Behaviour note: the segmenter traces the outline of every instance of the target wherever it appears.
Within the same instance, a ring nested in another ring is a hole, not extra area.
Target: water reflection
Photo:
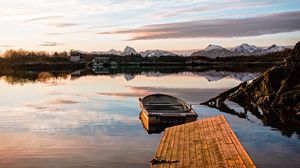
[[[141,68],[133,67],[121,67],[123,68],[115,67],[114,68],[108,67],[101,67],[103,68],[91,69],[84,69],[75,71],[69,74],[62,72],[15,72],[9,75],[13,76],[3,76],[2,79],[10,84],[20,84],[22,85],[28,83],[44,83],[52,85],[58,85],[58,81],[65,80],[76,80],[88,76],[108,76],[111,78],[121,77],[123,76],[126,81],[134,80],[135,76],[154,77],[162,77],[176,74],[182,76],[199,76],[206,79],[208,82],[225,81],[221,79],[229,78],[241,81],[245,81],[253,78],[259,74],[258,69],[252,69],[253,72],[234,72],[213,70],[205,68],[192,69],[189,67],[169,67],[165,68],[155,67],[145,67]],[[124,86],[127,88],[127,92],[122,92],[118,91],[114,92],[106,92],[96,91],[92,94],[96,94],[100,96],[106,96],[113,97],[117,99],[125,99],[131,97],[142,97],[149,94],[159,92],[169,94],[185,99],[190,100],[191,103],[197,103],[202,102],[208,99],[210,95],[215,95],[225,90],[221,88],[217,88],[207,91],[207,86],[203,86],[204,89],[194,88],[170,88],[166,86],[153,87],[137,86]],[[214,108],[226,113],[247,119],[247,113],[249,112],[262,122],[262,125],[269,126],[281,131],[283,135],[290,136],[295,132],[299,135],[299,128],[298,119],[295,123],[295,116],[290,116],[283,112],[277,112],[278,115],[272,115],[265,113],[253,104],[248,102],[247,104],[239,104],[243,110],[241,112],[236,110],[240,108],[233,107],[233,108],[223,103],[220,103],[216,105],[209,105],[209,107]],[[57,111],[58,107],[50,108],[44,105],[26,103],[26,107],[31,107],[40,110]],[[78,101],[63,99],[56,100],[52,100],[44,103],[45,104],[75,104],[80,102]],[[152,126],[153,130],[152,132],[160,133],[166,126]],[[57,94],[64,94],[62,93],[54,93]]]
[[[248,115],[249,112],[263,123],[264,126],[269,126],[278,130],[284,135],[290,137],[295,133],[299,135],[300,135],[300,118],[296,115],[290,114],[289,112],[285,111],[279,111],[268,112],[264,111],[254,104],[250,102],[245,103],[242,105],[238,104],[241,105],[242,109],[241,111],[237,111],[237,109],[233,108],[222,102],[220,102],[216,104],[208,104],[206,105],[212,108],[215,108],[225,113],[226,113],[237,116],[237,117],[242,118],[249,120]],[[238,103],[240,102],[235,102]]]
[[[72,81],[82,77],[92,75],[105,75],[109,76],[113,78],[118,76],[122,76],[128,81],[133,80],[136,75],[140,75],[148,77],[158,77],[173,74],[198,75],[204,77],[209,81],[217,81],[227,77],[233,78],[242,81],[246,81],[258,75],[264,69],[258,69],[254,68],[250,69],[226,69],[222,68],[218,69],[212,69],[209,67],[197,67],[199,68],[183,66],[185,67],[173,67],[175,66],[167,67],[153,67],[149,66],[145,67],[137,67],[134,66],[130,67],[102,67],[95,69],[84,69],[71,72],[65,71],[46,72],[34,71],[5,71],[0,73],[0,77],[3,77],[6,82],[12,84],[22,84],[38,82],[54,82],[58,80],[65,80],[70,77]]]
[[[237,85],[242,81],[255,76],[260,71],[240,72],[221,71],[209,69],[169,68],[148,67],[141,69],[130,67],[109,69],[109,74],[97,73],[90,69],[72,72],[25,72],[2,73],[0,80],[1,95],[0,107],[0,167],[144,167],[148,167],[152,157],[160,140],[160,134],[149,134],[145,132],[139,118],[138,98],[153,93],[159,92],[169,94],[187,100],[188,103],[197,104],[217,95],[226,90]],[[284,120],[268,117],[254,107],[249,107],[245,110],[237,104],[231,104],[219,110],[202,106],[193,106],[198,113],[200,118],[218,114],[225,114],[229,122],[258,167],[269,167],[281,165],[288,167],[295,167],[297,160],[300,156],[300,141],[290,130],[282,129],[282,124],[289,124]],[[273,129],[285,132],[292,138],[287,138]],[[272,155],[272,159],[265,159],[265,157]]]

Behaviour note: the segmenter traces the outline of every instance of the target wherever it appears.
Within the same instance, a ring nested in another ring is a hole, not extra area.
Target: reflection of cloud
[[[53,105],[60,105],[75,104],[80,103],[80,102],[72,100],[66,99],[55,99],[53,100],[49,100],[49,101],[37,104],[33,104],[29,103],[25,104],[25,107],[28,107],[33,108],[39,110],[55,111],[60,110],[56,107],[50,106]]]
[[[71,129],[81,128],[87,125],[95,125],[99,124],[104,125],[109,125],[113,123],[122,123],[128,125],[136,124],[139,123],[137,116],[128,116],[117,114],[113,114],[106,112],[92,111],[84,110],[80,110],[60,109],[54,106],[39,105],[31,104],[27,104],[22,107],[15,107],[3,109],[0,110],[0,133],[2,129],[14,131],[20,130],[35,131],[52,131],[63,130],[67,131]],[[7,113],[3,112],[6,111]]]
[[[47,94],[49,95],[62,95],[64,93],[56,91],[52,91]]]
[[[49,107],[45,105],[41,104],[26,104],[23,106],[27,107],[32,108],[36,110],[50,111],[54,112],[60,110],[59,108],[53,107]]]
[[[76,134],[50,134],[22,133],[9,132],[5,133],[1,132],[0,135],[1,142],[0,147],[1,151],[0,160],[0,165],[6,167],[107,167],[111,168],[132,167],[146,167],[149,165],[146,159],[151,157],[156,147],[157,141],[159,141],[160,136],[148,136],[143,132],[131,133],[131,131],[135,132],[139,128],[133,127],[134,128],[123,126],[125,135],[121,137],[107,134],[107,132],[101,132],[102,130],[91,136],[84,136]],[[107,128],[103,128],[104,131]]]
[[[181,38],[214,37],[218,38],[237,37],[253,36],[278,33],[295,31],[300,29],[300,10],[295,12],[287,12],[254,17],[250,18],[228,19],[197,20],[195,21],[172,23],[162,24],[148,25],[135,29],[121,30],[117,31],[105,32],[100,32],[97,34],[133,34],[133,36],[130,40],[160,39],[171,38]]]
[[[148,94],[152,93],[153,92],[148,90],[142,89],[137,89],[134,87],[129,87],[128,86],[129,90],[128,92],[117,92],[113,93],[112,91],[112,93],[104,92],[97,92],[96,94],[104,96],[109,96],[121,98],[132,97],[142,97]]]
[[[143,97],[150,94],[157,93],[161,93],[173,95],[183,99],[189,102],[193,102],[198,103],[205,101],[212,97],[216,96],[220,93],[226,90],[227,89],[207,89],[187,88],[172,88],[152,87],[139,87],[129,86],[129,91],[125,93],[112,93],[98,92],[97,94],[105,96],[110,96],[119,98],[132,97]]]
[[[46,103],[53,104],[75,104],[80,102],[77,101],[70,100],[64,99],[57,99],[55,100],[49,101]]]
[[[66,99],[53,99],[55,100],[50,100],[45,102],[39,103],[32,104],[34,103],[27,103],[23,105],[26,107],[40,111],[47,112],[57,112],[62,110],[63,109],[57,106],[60,105],[68,105],[80,103],[77,101]]]
[[[140,92],[135,92],[119,93],[109,93],[99,92],[96,94],[106,96],[119,97],[123,98],[128,97],[142,97],[148,94],[149,94],[151,93],[146,91],[140,90]],[[135,89],[134,91],[136,91]]]

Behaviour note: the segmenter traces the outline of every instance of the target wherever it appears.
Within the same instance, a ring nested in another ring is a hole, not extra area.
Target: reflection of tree
[[[29,82],[33,82],[42,81],[50,79],[60,80],[67,79],[71,73],[71,80],[75,80],[83,76],[96,75],[108,75],[112,77],[117,76],[123,76],[124,74],[128,80],[137,75],[153,76],[157,77],[172,74],[180,74],[188,72],[197,75],[204,76],[212,73],[211,69],[217,74],[225,70],[228,73],[234,72],[236,75],[243,71],[240,69],[235,71],[235,70],[225,68],[206,66],[143,66],[129,66],[107,67],[104,68],[103,71],[93,71],[93,69],[81,69],[81,66],[73,65],[34,65],[26,66],[19,65],[17,66],[6,66],[0,67],[0,76],[7,76],[6,81],[11,84],[24,84]],[[262,70],[253,68],[250,72],[259,72]],[[43,74],[39,76],[40,72],[48,72]],[[247,72],[248,69],[243,72]],[[131,74],[127,76],[126,74]]]
[[[241,81],[240,77],[251,76],[255,75],[263,69],[256,69],[254,66],[249,73],[248,70],[250,69],[238,69],[240,70],[229,69],[225,67],[221,68],[222,67],[202,66],[172,66],[120,66],[112,67],[106,66],[99,68],[81,69],[79,73],[75,71],[77,73],[71,73],[71,79],[77,79],[78,77],[90,75],[108,75],[112,77],[116,76],[120,76],[124,75],[125,79],[131,80],[134,76],[140,75],[147,76],[153,76],[157,77],[162,76],[173,74],[177,74],[190,73],[194,75],[198,75],[207,78],[209,81],[209,78],[216,78],[221,79],[229,75]]]
[[[238,112],[235,110],[227,106],[225,103],[221,102],[220,103],[212,104],[204,104],[211,108],[214,108],[226,113],[233,115],[235,115],[241,118],[247,118],[247,110],[244,109],[244,112]]]
[[[209,107],[218,109],[222,112],[237,116],[240,118],[244,118],[247,119],[247,113],[249,112],[253,115],[258,119],[262,121],[263,125],[272,127],[277,129],[280,130],[283,135],[290,137],[293,133],[298,133],[296,134],[300,135],[300,126],[299,117],[298,117],[294,115],[280,110],[271,112],[269,111],[260,112],[260,110],[255,104],[245,99],[242,100],[235,100],[234,102],[240,105],[244,110],[244,112],[237,112],[236,110],[229,107],[223,102],[222,101],[218,102],[208,102],[202,103],[205,105]]]
[[[15,77],[11,76],[5,76],[3,79],[9,84],[13,85],[18,84],[24,85],[24,84],[32,82],[33,81],[25,78],[20,78],[13,76]]]
[[[40,72],[38,75],[38,80],[41,82],[45,83],[49,81],[53,78],[54,78],[54,75],[52,73],[48,72]]]
[[[23,85],[27,83],[32,83],[39,82],[46,83],[50,81],[63,80],[65,80],[70,76],[66,73],[60,73],[42,72],[35,72],[17,71],[13,71],[15,72],[11,72],[7,75],[5,75],[3,79],[9,84],[16,85],[14,84],[19,84]]]

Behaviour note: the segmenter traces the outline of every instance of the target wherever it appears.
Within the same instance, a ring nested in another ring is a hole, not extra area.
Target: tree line
[[[10,49],[6,51],[0,58],[0,63],[15,64],[22,64],[45,63],[67,63],[70,59],[70,55],[79,55],[84,61],[90,62],[96,57],[107,57],[110,61],[114,61],[118,63],[126,63],[130,62],[141,63],[153,63],[153,64],[161,62],[162,63],[166,62],[187,63],[208,62],[234,62],[238,63],[247,62],[279,62],[288,56],[291,50],[287,50],[279,52],[264,54],[266,55],[255,56],[257,55],[249,56],[241,56],[223,57],[211,58],[200,56],[172,56],[150,57],[143,57],[140,55],[129,55],[125,56],[111,55],[101,55],[85,53],[78,52],[74,50],[71,50],[69,55],[67,51],[50,53],[45,51],[29,51],[21,49],[17,50]]]

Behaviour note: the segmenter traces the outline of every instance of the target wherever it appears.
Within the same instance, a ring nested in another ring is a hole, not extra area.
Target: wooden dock
[[[165,130],[159,146],[155,154],[153,162],[149,164],[151,168],[187,168],[206,167],[210,168],[217,167],[240,167],[251,168],[255,167],[253,162],[239,141],[223,115],[213,117],[204,119],[189,123],[167,128]]]

